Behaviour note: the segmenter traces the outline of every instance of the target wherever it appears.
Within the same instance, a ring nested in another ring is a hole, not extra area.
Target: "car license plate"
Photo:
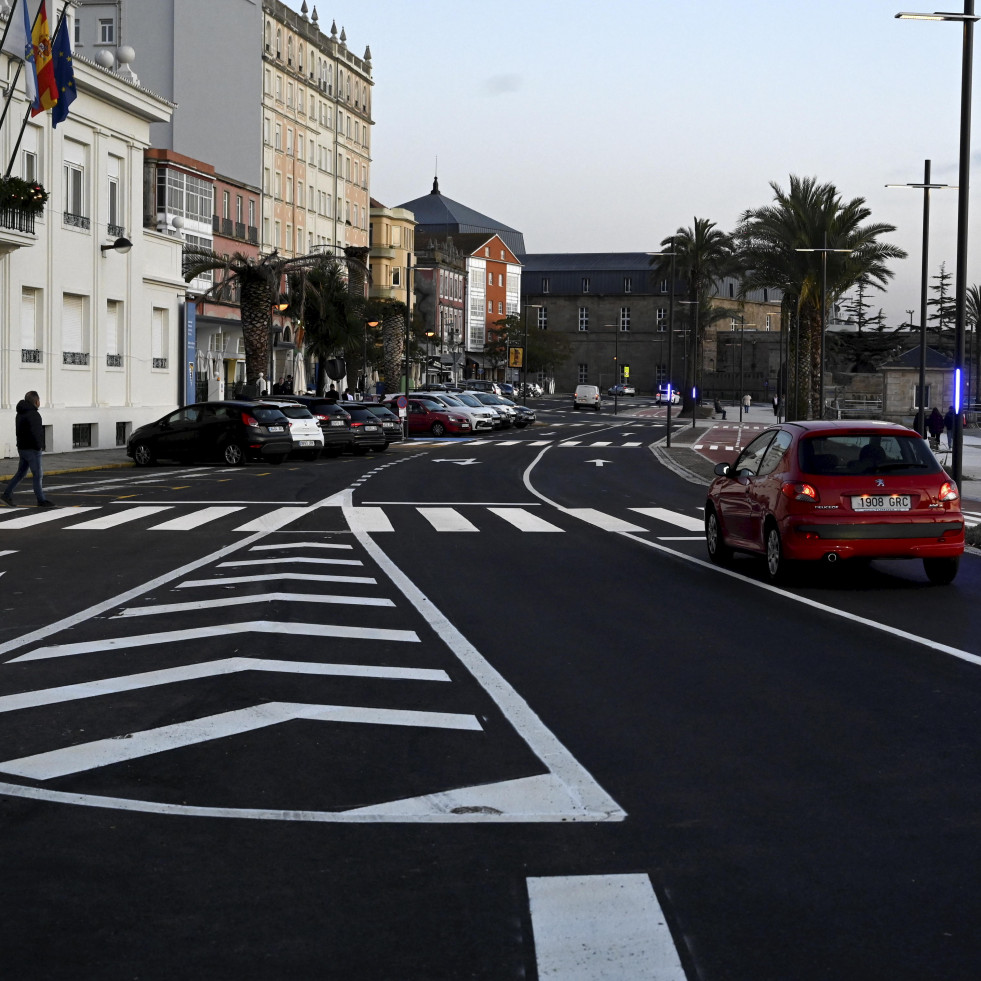
[[[315,445],[315,441],[311,440],[299,440],[297,444],[300,447],[311,447]]]
[[[364,425],[364,431],[369,432],[378,432],[378,426],[372,425]]]
[[[281,433],[285,431],[284,426],[269,426],[269,432],[274,433]]]
[[[345,424],[344,419],[338,420],[331,420],[330,425],[333,427],[343,427]]]
[[[864,494],[859,496],[853,496],[851,500],[853,511],[905,511],[911,508],[911,495],[902,495]]]

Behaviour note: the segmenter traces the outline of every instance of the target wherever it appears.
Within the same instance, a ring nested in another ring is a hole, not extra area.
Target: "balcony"
[[[35,211],[10,206],[0,208],[0,257],[10,253],[21,247],[34,245],[36,241],[35,230]]]

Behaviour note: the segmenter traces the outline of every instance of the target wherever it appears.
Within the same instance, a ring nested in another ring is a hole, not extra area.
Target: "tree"
[[[843,309],[849,322],[855,324],[858,332],[862,333],[865,328],[871,325],[875,318],[871,318],[867,315],[867,311],[871,305],[866,300],[866,294],[870,287],[868,282],[863,278],[857,282],[854,295],[850,295],[843,305]]]
[[[931,285],[928,289],[936,295],[927,301],[928,309],[932,308],[933,312],[928,315],[928,322],[936,326],[938,342],[948,325],[953,326],[956,319],[956,300],[950,293],[952,275],[946,271],[945,262],[941,262],[939,274],[930,278],[937,282],[936,286]]]
[[[675,235],[662,240],[661,245],[674,252],[674,273],[683,280],[685,288],[685,301],[689,304],[685,318],[691,326],[696,308],[698,316],[693,336],[700,342],[706,327],[720,316],[711,308],[715,282],[737,271],[733,240],[729,235],[719,230],[712,221],[695,217],[693,228],[678,228]],[[686,358],[685,398],[687,406],[690,402],[690,393],[696,382],[696,368],[695,357]],[[672,259],[665,256],[655,256],[651,259],[655,278],[670,277]]]
[[[907,257],[904,249],[879,241],[880,237],[895,231],[894,225],[866,222],[871,213],[862,197],[844,201],[834,185],[792,175],[787,193],[773,181],[774,204],[745,211],[735,234],[743,272],[741,295],[762,287],[782,290],[785,304],[800,320],[800,350],[791,350],[791,357],[797,361],[795,376],[800,379],[799,392],[803,394],[795,414],[820,419],[824,407],[819,404],[823,366],[821,362],[823,284],[826,272],[826,303],[828,309],[861,280],[879,290],[894,276],[886,262]],[[802,252],[798,249],[844,249],[848,252]]]

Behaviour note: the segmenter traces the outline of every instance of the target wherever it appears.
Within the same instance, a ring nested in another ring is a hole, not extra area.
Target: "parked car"
[[[370,451],[381,452],[387,449],[390,441],[387,437],[380,418],[369,409],[366,404],[350,402],[346,402],[340,407],[351,416],[350,430],[352,437],[351,450],[356,455],[362,455]]]
[[[475,391],[470,394],[484,405],[503,415],[503,427],[507,428],[516,423],[517,415],[514,404],[504,399],[499,395],[487,392]]]
[[[611,386],[608,390],[608,395],[613,397],[636,396],[636,391],[633,385],[627,384],[618,384]]]
[[[462,384],[466,390],[478,391],[500,395],[501,391],[500,387],[497,382],[481,379],[465,379]]]
[[[598,386],[587,384],[579,384],[575,390],[573,397],[573,409],[577,410],[581,407],[591,408],[598,412],[601,407],[601,398]]]
[[[281,464],[293,448],[288,418],[276,407],[259,405],[246,401],[200,402],[183,407],[152,423],[140,427],[131,434],[125,450],[137,466],[150,466],[159,459],[190,460],[217,459],[231,465],[238,465],[254,459],[274,464]]]
[[[676,388],[673,387],[661,386],[655,394],[655,405],[667,404],[670,398],[671,405],[680,404],[681,400],[680,394]]]
[[[753,440],[731,464],[718,464],[705,506],[705,529],[709,558],[722,565],[729,562],[735,550],[765,556],[768,579],[777,582],[786,576],[790,565],[798,561],[888,558],[920,558],[930,582],[945,585],[954,579],[965,543],[964,522],[958,489],[931,452],[924,438],[903,426],[881,421],[830,421],[790,422],[769,428]]]
[[[324,448],[324,437],[318,420],[307,406],[290,399],[275,399],[263,398],[255,403],[277,408],[288,418],[293,448],[291,454],[309,460],[316,460],[321,454]]]
[[[527,382],[518,386],[517,394],[524,396],[541,397],[543,394],[542,386],[534,382]]]
[[[472,429],[470,419],[462,413],[454,411],[434,400],[410,397],[408,401],[407,415],[410,434],[428,434],[439,437],[447,435],[471,435]]]
[[[434,396],[437,401],[446,406],[449,410],[467,415],[470,419],[473,432],[489,431],[499,427],[499,416],[493,409],[486,406],[472,393],[464,392],[458,393],[442,392],[440,393],[428,393]]]
[[[513,400],[517,394],[515,386],[510,383],[503,382],[499,384],[501,397]]]
[[[401,439],[403,435],[402,423],[398,415],[386,406],[380,403],[364,401],[366,402],[342,402],[338,404],[343,408],[361,408],[366,410],[377,418],[382,429],[387,444]]]
[[[535,410],[515,402],[507,398],[502,396],[502,400],[515,411],[516,415],[514,425],[520,428],[535,422],[537,417]]]
[[[324,396],[294,396],[293,400],[307,407],[318,421],[324,440],[323,454],[327,456],[336,456],[352,448],[354,438],[351,431],[351,415],[335,402],[327,400]]]

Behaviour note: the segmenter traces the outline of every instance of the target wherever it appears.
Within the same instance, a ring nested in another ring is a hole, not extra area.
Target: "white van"
[[[573,407],[576,411],[581,407],[593,408],[595,411],[599,411],[601,407],[601,399],[599,386],[587,384],[581,384],[576,387],[573,399]]]

